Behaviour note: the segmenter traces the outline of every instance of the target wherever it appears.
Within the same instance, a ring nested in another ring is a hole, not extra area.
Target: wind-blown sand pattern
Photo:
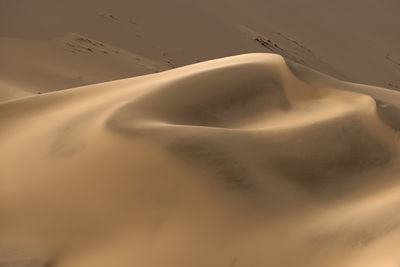
[[[381,88],[341,82],[291,62],[286,63],[282,57],[274,54],[249,54],[219,59],[149,75],[76,88],[0,103],[0,235],[1,247],[15,248],[18,253],[2,250],[4,266],[79,266],[214,267],[291,266],[345,267],[399,266],[400,219],[399,156],[399,123],[400,93]]]

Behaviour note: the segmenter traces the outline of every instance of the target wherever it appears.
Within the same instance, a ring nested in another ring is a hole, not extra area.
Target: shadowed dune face
[[[389,164],[396,153],[390,142],[384,141],[371,129],[371,125],[379,126],[379,131],[390,132],[376,117],[375,102],[364,95],[335,91],[305,84],[290,75],[280,58],[271,57],[266,61],[262,55],[253,61],[224,66],[220,68],[185,74],[178,78],[122,106],[109,118],[108,125],[112,129],[134,135],[140,135],[153,140],[164,146],[178,158],[202,169],[217,173],[225,179],[248,189],[251,185],[257,188],[257,183],[267,179],[265,173],[302,185],[308,190],[318,189],[322,186],[330,190],[337,189],[341,190],[349,178],[371,169]],[[249,157],[256,163],[255,172],[248,164]],[[242,150],[252,151],[244,156]]]
[[[370,95],[377,103],[377,113],[381,120],[390,127],[397,131],[400,129],[400,121],[398,115],[400,111],[400,95],[396,92],[387,89],[370,86],[361,85],[347,82],[343,82],[299,64],[286,59],[289,68],[298,78],[307,83],[316,86],[322,86],[339,89],[341,90],[358,92]]]
[[[266,64],[257,63],[248,63],[238,66],[228,66],[224,68],[207,70],[202,72],[185,75],[181,78],[169,82],[153,93],[146,95],[124,108],[128,114],[136,116],[153,116],[155,120],[177,125],[207,126],[214,127],[234,127],[235,123],[239,124],[265,112],[274,110],[279,111],[288,109],[290,105],[285,93],[277,71],[273,69],[268,70]],[[129,120],[135,121],[135,117]]]
[[[215,266],[331,266],[368,267],[370,260],[379,257],[392,267],[400,263],[395,247],[399,240],[399,197],[398,178],[399,134],[377,110],[375,99],[382,105],[396,106],[397,93],[387,101],[384,89],[340,82],[330,83],[311,71],[288,66],[280,56],[265,54],[250,54],[206,62],[156,74],[68,90],[0,104],[0,171],[0,217],[0,242],[6,246],[20,247],[53,266]]]

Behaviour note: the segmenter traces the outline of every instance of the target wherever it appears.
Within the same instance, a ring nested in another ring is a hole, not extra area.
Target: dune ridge
[[[400,139],[395,115],[399,106],[400,93],[380,88],[341,82],[290,62],[277,55],[260,53],[223,58],[149,75],[76,88],[0,103],[0,198],[0,244],[22,248],[50,266],[123,266],[127,265],[156,266],[337,266],[376,266],[376,258],[383,259],[390,267],[400,263],[396,247],[400,237],[399,224],[398,171]]]

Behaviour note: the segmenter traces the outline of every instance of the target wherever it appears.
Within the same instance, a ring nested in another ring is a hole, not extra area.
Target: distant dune
[[[334,266],[353,267],[400,266],[398,247],[400,240],[399,136],[400,93],[382,88],[343,82],[284,59],[280,55],[259,53],[224,58],[148,75],[32,96],[0,104],[0,248],[0,264],[19,264],[25,266],[89,267],[94,266],[201,267],[309,266],[323,267]]]
[[[400,42],[399,19],[400,1],[396,0],[236,0],[205,0],[201,1],[167,0],[58,0],[0,0],[0,101],[30,94],[36,94],[147,74],[172,68],[223,57],[256,52],[280,54],[285,58],[343,80],[400,90]]]

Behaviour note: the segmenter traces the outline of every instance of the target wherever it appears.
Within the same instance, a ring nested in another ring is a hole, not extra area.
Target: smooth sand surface
[[[33,96],[0,104],[0,249],[0,266],[55,266],[59,267],[122,266],[165,267],[226,267],[291,266],[394,267],[400,265],[399,121],[400,93],[377,87],[359,85],[340,81],[284,59],[279,55],[257,53],[219,59],[148,75]]]
[[[73,33],[68,33],[63,36],[52,40],[24,40],[0,37],[0,48],[2,60],[0,64],[1,71],[0,78],[0,102],[36,94],[40,94],[53,91],[112,80],[157,72],[170,68],[166,62],[154,61],[143,56],[137,55],[114,46]]]
[[[399,23],[400,1],[396,0],[206,0],[199,1],[175,0],[58,0],[0,0],[0,101],[30,94],[35,94],[136,76],[222,57],[255,52],[277,53],[291,60],[343,80],[400,90],[400,27]]]

